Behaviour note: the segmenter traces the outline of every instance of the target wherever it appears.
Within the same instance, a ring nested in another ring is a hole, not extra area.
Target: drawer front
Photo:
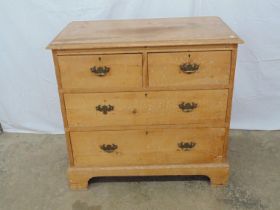
[[[210,51],[206,52],[193,52],[159,53],[149,53],[148,56],[149,85],[151,87],[185,87],[200,86],[223,85],[227,85],[229,81],[231,58],[231,51]]]
[[[124,89],[125,88],[131,88],[142,87],[142,54],[117,54],[113,55],[84,55],[62,56],[58,56],[58,61],[61,74],[62,88],[77,89],[85,89],[102,90],[118,88]]]
[[[139,92],[105,93],[71,94],[65,94],[64,96],[68,123],[69,127],[81,127],[125,125],[142,125],[175,124],[208,123],[221,123],[225,122],[227,102],[228,90],[224,89],[225,90],[207,90],[185,91],[161,91]]]
[[[115,166],[138,165],[169,164],[203,163],[214,162],[219,160],[218,156],[222,156],[224,138],[225,138],[225,128],[202,128],[200,129],[165,129],[143,130],[113,131],[78,132],[71,132],[70,134],[75,166]]]

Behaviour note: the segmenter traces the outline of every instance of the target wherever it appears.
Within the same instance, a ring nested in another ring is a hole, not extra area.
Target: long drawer
[[[222,154],[224,138],[225,138],[225,128],[198,128],[196,129],[165,129],[143,130],[109,131],[79,132],[71,132],[70,134],[75,166],[117,166],[140,165],[169,164],[203,163],[219,161],[219,158]]]
[[[182,91],[161,91],[139,92],[104,93],[69,94],[64,95],[66,109],[67,119],[69,127],[83,127],[124,125],[160,125],[200,123],[220,123],[225,122],[228,92],[227,88],[222,90],[204,90]]]
[[[222,85],[227,85],[229,82],[231,59],[231,51],[206,51],[204,52],[185,52],[163,53],[149,53],[148,56],[149,85],[151,87],[188,87],[197,86],[195,87]]]
[[[110,88],[111,89],[133,88],[133,87],[137,88],[142,87],[142,54],[113,54],[111,55],[77,55],[59,56],[58,61],[61,77],[62,88],[74,89],[82,89],[99,90],[103,91]]]

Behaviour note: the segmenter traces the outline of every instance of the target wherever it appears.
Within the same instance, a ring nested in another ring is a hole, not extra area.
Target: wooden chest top
[[[111,20],[89,21],[75,21],[66,26],[62,32],[48,45],[48,49],[78,49],[101,48],[128,47],[144,47],[167,46],[192,45],[215,44],[239,44],[244,42],[218,17],[192,17],[190,18],[170,18],[149,19],[127,20]]]

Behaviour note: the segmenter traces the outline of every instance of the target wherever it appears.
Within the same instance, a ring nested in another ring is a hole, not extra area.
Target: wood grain
[[[210,122],[214,123],[225,122],[228,91],[226,90],[199,90],[197,91],[161,91],[155,92],[151,91],[147,92],[109,93],[70,94],[64,94],[66,105],[66,110],[69,127],[99,126],[132,125],[145,125],[168,124],[181,124]],[[197,103],[197,108],[190,112],[183,112],[178,105],[183,102],[188,103]],[[95,108],[99,105],[110,105],[114,107],[114,110],[104,114]]]
[[[233,51],[232,49],[231,60],[231,70],[230,81],[230,85],[229,92],[227,109],[226,114],[226,121],[227,125],[228,129],[230,126],[231,116],[232,105],[233,95],[234,81],[236,64],[237,54],[237,44],[236,47]],[[229,135],[229,129],[226,130],[226,136],[224,144],[224,150],[223,157],[225,161],[227,158],[228,153]]]
[[[76,190],[87,189],[89,179],[93,177],[97,177],[116,176],[153,176],[172,175],[204,175],[209,177],[212,185],[215,186],[224,185],[227,183],[229,172],[229,164],[226,162],[224,163],[195,164],[187,164],[165,165],[137,166],[128,166],[114,167],[110,166],[104,167],[70,167],[68,170],[69,184],[71,189]]]
[[[86,21],[76,21],[71,23],[49,44],[48,48],[55,49],[82,49],[93,48],[128,47],[151,46],[168,46],[191,45],[216,44],[231,44],[242,43],[242,40],[218,17],[190,17],[188,18],[163,18],[155,19],[121,20]]]
[[[67,88],[75,90],[81,88],[85,88],[96,91],[101,90],[103,91],[109,88],[111,89],[126,88],[128,89],[133,87],[135,88],[142,87],[142,54],[119,54],[117,55],[86,55],[64,56],[59,56],[58,61],[61,73],[62,88]],[[110,68],[109,72],[104,76],[98,76],[89,70],[93,67],[103,67],[105,66]]]
[[[90,166],[116,166],[139,165],[176,164],[197,163],[204,163],[217,162],[216,158],[222,155],[223,149],[223,143],[225,135],[225,128],[203,128],[201,129],[154,129],[138,130],[116,131],[75,132],[70,133],[73,150],[75,166],[79,167]],[[104,151],[99,147],[104,144],[109,145],[115,144],[119,147],[116,150],[110,153]],[[189,143],[194,142],[194,147],[186,151],[183,150],[178,147],[179,142]]]
[[[163,125],[159,124],[155,125],[128,125],[124,126],[120,125],[116,126],[97,126],[91,127],[93,126],[87,127],[88,126],[78,127],[70,127],[66,129],[66,130],[70,132],[73,131],[99,131],[111,131],[130,130],[141,130],[150,128],[151,129],[169,129],[176,128],[174,129],[180,128],[184,129],[193,128],[220,128],[222,127],[227,129],[229,128],[227,123],[225,122],[216,122],[212,123],[207,121],[197,124],[189,123],[191,124],[169,124]]]
[[[163,53],[149,53],[148,56],[149,85],[149,87],[190,87],[195,85],[203,87],[209,85],[227,85],[229,82],[230,69],[231,57],[231,51],[206,51],[202,52],[185,52]],[[180,65],[188,63],[192,65],[195,64],[199,65],[199,69],[196,72],[189,74],[184,73],[180,68]]]
[[[163,52],[180,52],[193,51],[191,52],[198,51],[223,51],[234,50],[236,45],[237,44],[208,44],[206,45],[188,45],[172,46],[144,47],[146,46],[138,47],[125,47],[105,48],[101,48],[79,49],[63,49],[57,50],[57,55],[91,55],[93,54],[98,55],[105,54],[103,55],[110,54],[120,54],[127,53],[127,54],[148,52],[150,53]]]
[[[69,134],[69,132],[67,132],[68,125],[68,121],[67,121],[65,105],[64,96],[62,92],[59,92],[59,94],[60,104],[63,121],[65,131],[65,135],[67,148],[69,163],[70,166],[73,166],[74,163],[72,149],[71,142]],[[54,65],[55,65],[55,70],[58,87],[58,90],[62,88],[61,77],[60,69],[58,63],[58,58],[57,53],[54,49],[52,52]]]

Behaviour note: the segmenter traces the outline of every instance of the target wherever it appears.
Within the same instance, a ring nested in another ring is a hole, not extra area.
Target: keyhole
[[[190,64],[191,62],[191,54],[188,54],[188,59],[187,59]]]
[[[98,60],[101,61],[101,57],[98,57]]]

